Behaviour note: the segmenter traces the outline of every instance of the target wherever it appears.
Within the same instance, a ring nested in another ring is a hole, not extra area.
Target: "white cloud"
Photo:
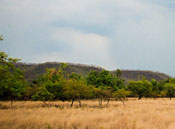
[[[89,33],[84,33],[76,30],[65,28],[58,28],[51,38],[57,42],[55,43],[60,44],[64,43],[69,49],[67,51],[61,52],[55,52],[51,53],[48,55],[43,55],[36,58],[35,60],[41,62],[46,61],[44,60],[51,61],[58,61],[73,62],[78,63],[80,62],[86,64],[93,64],[105,67],[110,69],[116,67],[114,64],[113,60],[111,58],[109,50],[110,41],[105,37],[97,34]],[[108,62],[109,63],[104,63],[104,62]]]

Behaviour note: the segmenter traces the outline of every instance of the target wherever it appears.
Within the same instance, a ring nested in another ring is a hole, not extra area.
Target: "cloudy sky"
[[[113,70],[119,68],[126,69],[152,70],[166,73],[175,77],[175,0],[50,0],[0,0],[0,32],[4,37],[4,41],[1,42],[0,46],[0,50],[6,51],[11,57],[16,57],[21,58],[23,62],[33,63],[53,61],[62,62],[67,62],[87,64],[91,64],[104,67],[109,70]]]

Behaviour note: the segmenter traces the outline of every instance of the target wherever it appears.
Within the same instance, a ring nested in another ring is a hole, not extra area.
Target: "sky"
[[[0,44],[0,50],[8,53],[10,57],[17,57],[23,60],[22,62],[30,63],[55,62],[66,62],[77,63],[100,66],[109,70],[121,69],[138,70],[149,70],[162,72],[175,77],[175,0],[50,0],[0,0],[0,34],[3,34],[4,39]]]

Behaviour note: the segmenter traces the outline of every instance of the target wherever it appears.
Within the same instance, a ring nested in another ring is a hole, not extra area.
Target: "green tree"
[[[45,101],[52,100],[54,96],[53,94],[48,91],[45,87],[40,87],[36,94],[32,96],[32,100],[39,100],[43,101],[43,103],[47,105],[45,102]]]
[[[122,73],[120,69],[117,69],[116,74],[117,77],[121,77]]]
[[[73,71],[69,77],[71,79],[77,80],[81,80],[81,74],[77,74],[74,72]]]
[[[168,81],[170,83],[174,83],[175,85],[175,78],[169,78]]]
[[[129,91],[127,91],[123,89],[120,89],[118,90],[113,93],[113,97],[117,99],[118,100],[120,100],[123,104],[123,106],[125,101],[127,97],[128,96],[132,93]]]
[[[89,85],[93,85],[97,87],[98,87],[99,84],[97,83],[99,83],[97,77],[98,79],[99,74],[100,73],[96,71],[92,71],[90,72],[89,72],[87,77],[86,78],[88,86]]]
[[[47,90],[47,92],[52,94],[52,99],[55,100],[63,100],[65,99],[63,94],[64,92],[63,88],[66,82],[66,79],[64,75],[64,72],[62,68],[63,67],[59,68],[59,70],[54,69],[50,68],[52,69],[46,69],[46,73],[39,78],[36,85],[38,85],[38,87],[41,87],[41,89],[45,88],[43,89]],[[33,97],[36,99],[37,99],[37,97]],[[38,94],[39,90],[38,92],[35,94]]]
[[[160,93],[160,97],[161,97],[165,98],[166,96],[166,91],[161,91]]]
[[[171,98],[175,96],[175,84],[173,83],[166,83],[165,86],[166,95],[171,99],[173,99]]]
[[[160,94],[159,85],[158,87],[158,82],[154,79],[151,80],[152,88],[152,96],[155,98],[159,96]]]
[[[121,71],[119,70],[118,69],[115,75],[114,75],[109,72],[109,71],[104,70],[100,72],[94,71],[90,72],[86,78],[87,82],[87,84],[93,85],[97,87],[97,88],[102,86],[105,87],[111,87],[115,90],[119,89],[124,88],[124,80],[120,77],[121,75]]]
[[[116,90],[125,88],[125,82],[124,84],[125,80],[121,78],[122,73],[121,70],[117,69],[117,70],[113,77],[113,87],[114,91],[118,91]]]
[[[86,79],[88,84],[93,85],[97,87],[102,86],[112,86],[113,83],[111,82],[113,81],[112,74],[109,73],[109,71],[104,70],[100,72],[94,71],[90,72],[87,77]]]
[[[92,91],[90,87],[86,85],[84,81],[80,81],[72,79],[68,79],[70,80],[67,80],[66,85],[64,87],[64,96],[68,99],[66,100],[71,100],[71,108],[73,105],[75,100],[76,102],[76,99],[79,103],[80,108],[81,106],[81,99],[86,99],[92,96],[92,92],[90,91]]]
[[[145,80],[142,80],[138,81],[130,81],[128,85],[127,89],[133,93],[131,94],[138,97],[138,99],[141,99],[143,97],[150,97],[152,93],[152,85],[149,81]]]
[[[107,100],[107,104],[106,105],[108,106],[110,99],[112,96],[112,91],[110,87],[104,87],[103,86],[96,88],[95,86],[93,89],[93,93],[95,98],[97,98],[99,102],[99,106],[103,106],[102,105],[103,100]]]
[[[1,100],[11,100],[11,106],[12,108],[12,104],[13,100],[19,99],[22,98],[22,97],[24,93],[26,88],[25,87],[25,82],[24,78],[23,73],[20,69],[16,68],[14,64],[18,61],[19,61],[19,59],[7,57],[9,56],[4,52],[0,52],[0,96]]]

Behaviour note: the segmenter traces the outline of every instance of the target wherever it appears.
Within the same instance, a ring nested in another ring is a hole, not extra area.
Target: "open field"
[[[120,101],[114,101],[110,102],[108,107],[98,108],[98,101],[82,101],[83,107],[78,109],[78,103],[76,102],[73,108],[70,108],[70,102],[53,102],[51,103],[62,105],[58,108],[54,107],[43,107],[41,102],[32,102],[28,101],[24,102],[15,102],[14,107],[10,110],[10,102],[0,102],[1,106],[0,113],[0,129],[175,129],[175,100],[163,99],[159,99],[155,100],[151,99],[147,99],[139,100],[129,99],[124,106]]]

